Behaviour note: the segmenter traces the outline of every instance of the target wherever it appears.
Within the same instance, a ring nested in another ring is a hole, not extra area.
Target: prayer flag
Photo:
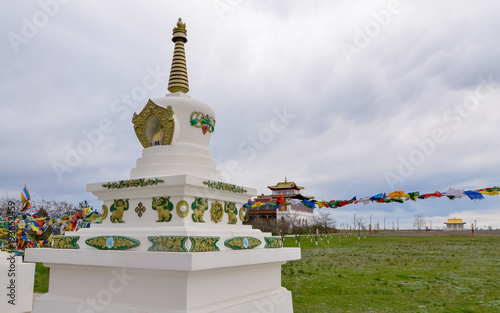
[[[26,184],[21,194],[22,203],[23,207],[23,211],[24,211],[31,207],[30,199],[30,195],[28,190],[26,186]]]

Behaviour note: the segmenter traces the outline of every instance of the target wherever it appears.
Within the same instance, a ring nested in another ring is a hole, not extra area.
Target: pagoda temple
[[[306,205],[301,201],[306,200],[311,200],[315,198],[312,196],[305,196],[300,193],[305,187],[298,186],[294,181],[288,182],[286,176],[284,182],[279,182],[273,186],[268,186],[272,193],[269,195],[262,194],[251,201],[252,206],[246,210],[246,216],[248,220],[263,219],[270,221],[278,221],[285,222],[288,215],[293,214],[294,218],[298,221],[299,226],[303,226],[312,225],[314,222],[314,208]]]

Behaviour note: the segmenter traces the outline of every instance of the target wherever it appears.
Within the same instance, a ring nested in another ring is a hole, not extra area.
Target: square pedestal
[[[13,253],[0,251],[0,282],[2,287],[0,295],[0,313],[22,313],[31,311],[32,305],[34,280],[35,264],[23,263],[21,256],[17,256]]]
[[[279,248],[277,249],[263,249],[189,253],[176,252],[107,251],[40,249],[27,249],[25,260],[35,262],[42,262],[51,268],[49,292],[36,300],[33,313],[88,313],[92,312],[113,313],[125,312],[144,313],[206,313],[210,312],[227,313],[231,312],[246,313],[268,312],[283,313],[293,313],[291,293],[281,286],[281,265],[290,260],[300,259],[300,248]]]

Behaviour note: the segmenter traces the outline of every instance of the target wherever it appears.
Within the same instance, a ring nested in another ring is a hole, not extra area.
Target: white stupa
[[[130,179],[89,184],[86,189],[103,202],[103,223],[55,238],[52,249],[27,249],[25,260],[32,262],[41,262],[50,267],[50,279],[49,292],[36,300],[33,313],[83,313],[96,312],[111,313],[132,312],[136,313],[183,312],[189,313],[228,312],[293,312],[291,293],[281,286],[281,265],[290,260],[300,259],[300,248],[282,248],[281,239],[242,224],[245,203],[256,194],[256,189],[219,182],[221,176],[211,155],[209,144],[216,122],[213,109],[208,105],[187,95],[189,89],[184,47],[187,37],[185,25],[180,18],[173,32],[174,52],[167,96],[148,101],[144,109],[133,117],[134,130],[144,150],[131,172]]]

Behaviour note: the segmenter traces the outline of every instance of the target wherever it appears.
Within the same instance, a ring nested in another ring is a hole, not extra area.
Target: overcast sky
[[[210,147],[213,157],[228,182],[258,189],[259,194],[270,192],[266,187],[286,178],[304,187],[303,194],[313,196],[318,200],[343,200],[399,190],[427,193],[446,190],[451,187],[469,190],[500,185],[500,147],[498,137],[500,130],[500,1],[322,1],[217,0],[193,1],[94,1],[43,0],[36,1],[1,1],[0,6],[0,89],[3,98],[0,110],[1,196],[17,197],[26,183],[33,198],[66,201],[76,204],[84,200],[98,205],[96,197],[85,191],[87,183],[128,179],[142,148],[134,133],[131,121],[133,112],[140,112],[147,100],[161,97],[166,93],[173,48],[171,34],[179,16],[187,23],[188,37],[186,52],[191,96],[212,105],[216,113],[217,124]],[[411,227],[415,214],[423,214],[427,224],[442,228],[447,218],[463,218],[467,228],[476,219],[478,226],[500,227],[500,196],[488,197],[483,201],[431,199],[395,204],[350,205],[334,211],[337,224],[352,223],[354,213],[363,219],[391,227],[399,219],[400,227]]]

